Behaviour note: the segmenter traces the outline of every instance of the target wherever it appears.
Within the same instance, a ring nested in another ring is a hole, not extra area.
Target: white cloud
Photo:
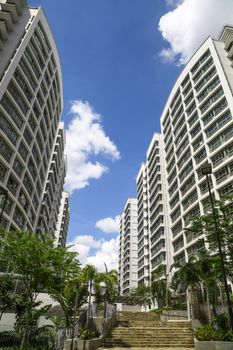
[[[96,222],[96,227],[100,229],[102,231],[106,233],[114,233],[119,232],[120,219],[120,215],[118,215],[114,218],[108,217],[100,220]]]
[[[176,59],[179,63],[183,64],[188,60],[203,41],[210,35],[217,38],[224,24],[233,24],[233,0],[184,0],[180,2],[179,0],[176,8],[162,16],[159,23],[159,30],[161,31],[163,38],[171,45],[167,48],[162,49],[160,55],[164,61],[172,62]],[[168,1],[170,4],[175,2],[172,0]]]
[[[66,179],[66,186],[67,190],[72,191],[83,188],[89,184],[89,180],[93,178],[97,179],[101,177],[104,173],[108,171],[107,167],[98,161],[93,161],[90,159],[101,155],[109,158],[112,160],[120,159],[120,154],[116,146],[105,133],[101,124],[101,116],[95,112],[88,102],[78,101],[73,101],[72,103],[70,112],[73,114],[73,118],[66,131],[66,147],[65,151],[67,155],[68,165],[68,173]]]
[[[78,253],[78,259],[83,267],[87,264],[93,265],[97,268],[99,272],[105,271],[105,264],[109,270],[118,268],[118,257],[119,241],[119,237],[108,240],[101,239],[97,241],[93,236],[89,235],[80,235],[76,236],[74,240],[68,243],[68,245],[74,245],[70,250]]]

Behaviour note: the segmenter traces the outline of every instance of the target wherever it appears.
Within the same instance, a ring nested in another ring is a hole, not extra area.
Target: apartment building
[[[206,244],[204,234],[197,234],[185,229],[189,227],[193,218],[206,213],[211,207],[206,178],[202,172],[203,165],[210,164],[212,168],[211,183],[212,196],[217,199],[228,194],[233,194],[233,58],[233,27],[226,25],[223,29],[218,40],[208,37],[191,58],[178,78],[169,96],[161,117],[161,134],[155,134],[148,149],[145,163],[141,166],[136,180],[138,204],[138,284],[150,285],[152,278],[153,271],[162,264],[164,268],[160,277],[170,278],[172,263],[187,261],[202,247]]]
[[[1,197],[1,208],[5,204],[1,219],[1,227],[12,230],[23,229],[34,232],[38,230],[47,231],[54,237],[65,173],[63,149],[64,151],[64,131],[58,127],[63,103],[63,92],[61,68],[58,54],[52,34],[42,8],[29,8],[26,0],[0,0],[0,17],[1,21],[0,30],[0,181],[1,189],[8,190]],[[56,175],[60,179],[57,183],[54,179]],[[47,215],[46,220],[40,218]]]
[[[119,278],[120,294],[127,295],[133,288],[137,287],[137,263],[138,259],[137,252],[137,199],[133,198],[129,198],[126,203],[122,214],[120,220],[120,236],[119,259]]]
[[[171,263],[170,234],[169,215],[167,185],[167,181],[165,169],[165,160],[163,139],[160,134],[154,134],[148,149],[146,156],[146,162],[142,165],[137,177],[138,211],[138,284],[150,285],[153,273],[160,265],[164,266],[161,270],[161,277],[165,277],[169,272]]]
[[[67,192],[63,192],[60,204],[58,217],[56,230],[55,235],[55,245],[58,246],[65,246],[66,242],[67,235],[69,223],[70,215],[70,200],[69,193]]]
[[[218,199],[222,196],[233,193],[233,100],[232,96],[233,88],[233,27],[225,26],[218,40],[209,37],[194,54],[178,78],[168,99],[161,118],[161,129],[165,144],[166,166],[170,209],[172,253],[174,262],[186,261],[195,254],[200,247],[206,244],[202,235],[198,235],[183,229],[189,227],[193,217],[204,214],[210,207],[210,201],[206,179],[202,172],[202,168],[207,162],[212,165],[213,173],[211,177],[211,190],[214,197]]]

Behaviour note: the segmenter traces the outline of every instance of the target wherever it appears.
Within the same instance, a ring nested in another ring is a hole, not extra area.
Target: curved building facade
[[[207,183],[201,169],[204,164],[211,163],[213,171],[211,184],[213,196],[217,199],[233,192],[233,100],[232,96],[233,88],[233,28],[226,26],[223,31],[219,40],[215,40],[210,37],[203,43],[190,60],[179,77],[171,92],[161,118],[161,126],[165,147],[166,166],[170,209],[170,225],[172,233],[173,262],[187,261],[199,248],[205,244],[203,236],[195,236],[192,232],[183,230],[189,226],[193,217],[203,214],[210,209],[210,202]]]
[[[23,229],[35,232],[40,225],[39,218],[45,206],[44,199],[45,194],[48,190],[48,183],[51,176],[51,164],[54,160],[54,152],[56,152],[56,140],[59,135],[59,123],[63,102],[63,89],[60,63],[55,43],[47,21],[41,8],[34,9],[27,7],[26,0],[1,0],[0,5],[0,17],[1,21],[0,32],[0,145],[0,185],[8,191],[4,210],[1,220],[1,226],[10,230]],[[54,227],[49,232],[54,236],[55,224],[50,224]],[[55,193],[57,189],[53,188],[51,192]],[[1,206],[3,206],[4,198],[2,198]],[[53,214],[51,209],[49,220]]]

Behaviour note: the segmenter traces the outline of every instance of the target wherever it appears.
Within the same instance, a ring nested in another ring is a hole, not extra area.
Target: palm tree
[[[210,319],[212,314],[211,309],[211,303],[213,306],[213,314],[216,315],[215,306],[218,296],[218,287],[217,280],[219,276],[219,270],[217,262],[217,257],[211,256],[206,250],[202,249],[198,253],[197,257],[192,257],[189,261],[182,265],[178,264],[175,264],[172,266],[178,268],[173,277],[172,282],[173,290],[183,293],[186,289],[188,297],[189,297],[191,291],[195,290],[197,286],[201,284],[203,297],[204,297],[204,287],[206,291],[206,298],[208,313],[208,318]]]
[[[130,295],[140,306],[144,306],[144,307],[146,311],[147,306],[150,306],[151,302],[151,298],[150,287],[143,284],[144,285],[139,285],[138,287],[131,291]]]
[[[153,271],[152,276],[151,288],[151,292],[153,299],[156,299],[159,308],[164,306],[168,306],[169,292],[167,283],[166,270],[165,272],[166,266],[164,265],[159,265],[157,269]]]
[[[90,314],[91,298],[93,292],[93,288],[98,277],[98,273],[96,268],[92,265],[86,265],[83,270],[84,278],[86,282],[87,284],[88,282],[88,293],[89,291],[88,302],[87,317],[86,324],[86,328],[88,328],[88,326],[90,318]]]

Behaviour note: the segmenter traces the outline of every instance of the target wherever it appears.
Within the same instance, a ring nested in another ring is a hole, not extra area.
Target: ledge
[[[198,350],[232,350],[233,348],[233,342],[223,341],[195,341],[195,349]]]

